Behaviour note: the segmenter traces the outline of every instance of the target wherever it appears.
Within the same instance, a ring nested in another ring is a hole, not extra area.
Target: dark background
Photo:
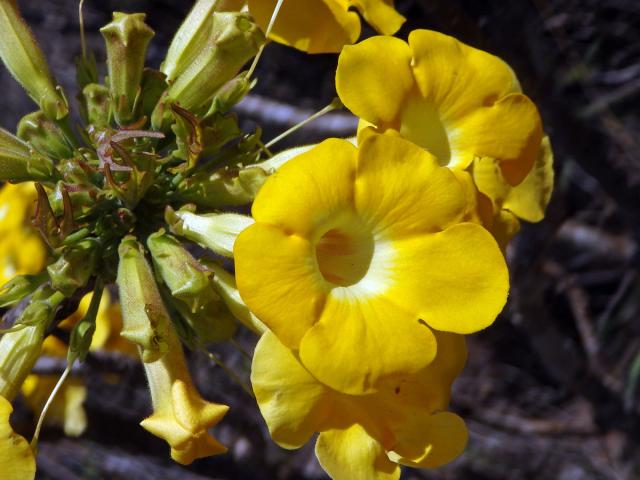
[[[567,480],[640,478],[640,409],[637,384],[640,380],[640,261],[638,245],[640,228],[640,0],[397,0],[398,8],[409,20],[398,35],[404,38],[413,28],[433,28],[499,55],[514,67],[526,92],[538,104],[555,151],[556,188],[546,219],[538,225],[525,225],[508,252],[512,278],[509,306],[491,329],[469,338],[469,365],[454,386],[452,408],[466,419],[472,436],[465,455],[437,472],[406,470],[403,478],[482,480],[550,479]],[[312,443],[298,452],[285,452],[270,441],[253,400],[202,355],[191,356],[195,380],[207,398],[231,405],[231,411],[215,431],[217,437],[231,448],[228,455],[198,461],[186,468],[169,461],[167,446],[137,425],[150,409],[141,368],[135,362],[92,359],[84,370],[88,389],[89,430],[79,439],[65,438],[57,428],[45,429],[40,445],[38,478],[62,480],[85,479],[326,479],[314,459]],[[335,55],[310,56],[276,45],[268,46],[258,69],[259,81],[252,104],[238,109],[246,127],[261,123],[267,140],[316,109],[328,104],[334,96]],[[76,0],[19,1],[57,76],[71,98],[75,94],[73,58],[80,52]],[[165,48],[192,2],[182,1],[86,1],[85,20],[89,44],[103,60],[104,50],[98,29],[108,21],[111,10],[146,12],[156,34],[149,52],[150,66],[159,66]],[[18,119],[34,108],[19,86],[0,67],[0,126],[13,130]],[[320,121],[289,139],[289,143],[318,140],[329,135],[345,135],[352,122],[343,115]],[[214,347],[241,376],[248,378],[249,363],[228,347]],[[16,420],[30,428],[30,414],[18,404]],[[115,385],[105,381],[105,374],[116,371],[123,376]],[[252,340],[246,332],[239,339],[250,349]]]

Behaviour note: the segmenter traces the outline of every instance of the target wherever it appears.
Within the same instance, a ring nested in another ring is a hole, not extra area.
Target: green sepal
[[[79,100],[81,113],[85,122],[97,128],[103,128],[108,126],[110,122],[110,117],[111,103],[109,90],[106,86],[95,83],[90,83],[83,87]]]

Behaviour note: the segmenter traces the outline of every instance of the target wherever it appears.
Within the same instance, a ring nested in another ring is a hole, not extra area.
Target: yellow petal
[[[252,214],[256,221],[276,225],[287,231],[294,232],[308,239],[329,220],[334,213],[339,214],[353,205],[353,178],[355,174],[357,150],[348,140],[328,139],[306,152],[287,162],[267,180],[259,192],[252,208]]]
[[[394,242],[398,255],[395,265],[396,283],[387,293],[388,297],[407,308],[417,310],[424,321],[434,329],[465,334],[480,330],[491,324],[502,309],[506,301],[509,284],[507,267],[503,256],[496,242],[485,229],[475,224],[467,223],[454,226],[440,233],[413,237]]]
[[[402,309],[402,303],[394,304],[395,297],[370,297],[354,294],[347,289],[334,289],[329,297],[320,320],[304,336],[300,345],[300,357],[304,365],[317,379],[334,389],[342,392],[356,395],[375,391],[379,382],[385,378],[396,375],[407,375],[419,371],[432,361],[436,353],[435,338],[430,329],[413,314]]]
[[[36,465],[34,455],[28,443],[23,437],[16,434],[10,426],[9,419],[11,413],[13,409],[10,403],[5,398],[0,396],[0,470],[3,480],[29,480],[35,478]]]
[[[413,57],[413,71],[421,94],[435,105],[446,123],[454,122],[471,111],[484,106],[488,106],[503,96],[520,90],[515,74],[507,64],[499,58],[481,50],[469,46],[448,35],[428,30],[413,30],[409,36],[409,43]]]
[[[275,332],[279,339],[289,347],[296,348],[305,332],[316,322],[325,302],[326,294],[326,284],[316,267],[315,250],[309,241],[295,234],[288,235],[278,228],[265,224],[257,223],[242,232],[236,240],[234,250],[237,285],[243,299],[249,307],[266,326]]]
[[[335,479],[364,480],[396,480],[400,478],[400,469],[398,465],[390,461],[381,445],[373,438],[359,425],[354,425],[344,430],[331,430],[323,432],[319,435],[316,445],[316,454],[321,465],[330,476]]]
[[[407,20],[393,8],[393,0],[350,0],[350,3],[355,6],[365,19],[376,31],[385,35],[392,35],[397,32],[402,25]]]
[[[518,93],[505,96],[488,107],[478,108],[458,121],[455,126],[455,132],[451,137],[452,165],[465,169],[476,157],[490,157],[500,160],[503,174],[509,183],[516,185],[521,182],[531,169],[539,153],[542,136],[541,121],[536,107],[528,97]]]
[[[422,233],[439,231],[459,221],[465,210],[465,196],[461,184],[448,169],[439,167],[434,157],[422,149],[403,139],[394,135],[370,135],[361,145],[358,160],[358,170],[356,184],[356,208],[359,214],[371,227],[376,234],[381,234],[390,239],[395,239]]]
[[[259,341],[254,352],[251,375],[253,390],[262,415],[266,421],[272,438],[283,448],[298,448],[308,441],[315,431],[319,431],[322,423],[329,413],[331,402],[329,390],[314,378],[302,365],[293,352],[283,345],[272,332],[266,332]]]
[[[370,38],[356,45],[345,47],[339,56],[336,77],[336,88],[339,96],[345,106],[357,116],[380,127],[392,127],[407,96],[415,86],[411,68],[411,51],[407,43],[397,38],[379,36]]]
[[[519,185],[512,188],[506,197],[503,204],[503,208],[508,210],[520,218],[529,222],[536,222],[540,221],[544,218],[545,210],[550,200],[553,189],[554,180],[553,159],[553,154],[550,143],[549,138],[545,137],[542,142],[542,147],[532,170]]]
[[[342,5],[334,0],[307,0],[303,2],[297,0],[285,0],[282,6],[272,30],[270,38],[276,41],[310,53],[338,53],[345,44],[350,44],[356,41],[360,34],[360,21],[357,14],[347,10],[346,5]],[[265,31],[276,5],[277,0],[248,0],[249,11],[257,23]]]
[[[389,458],[400,463],[416,467],[429,468],[436,468],[453,460],[463,452],[468,439],[468,433],[464,421],[456,415],[450,412],[440,412],[432,415],[428,414],[417,415],[409,419],[395,432],[399,440]]]

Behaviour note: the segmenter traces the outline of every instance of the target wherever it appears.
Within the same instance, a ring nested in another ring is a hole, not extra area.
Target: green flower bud
[[[192,312],[216,298],[210,283],[211,274],[186,250],[179,241],[162,229],[148,237],[147,245],[151,253],[156,270],[171,292],[173,296],[187,303]]]
[[[18,182],[31,181],[53,181],[57,176],[53,162],[29,147],[29,145],[0,127],[0,181]]]
[[[63,159],[73,157],[73,148],[67,140],[64,134],[57,124],[47,118],[47,116],[41,111],[36,111],[25,116],[19,121],[17,129],[17,136],[27,142],[37,150],[50,157],[57,159]]]
[[[15,305],[32,293],[44,283],[49,278],[46,272],[34,275],[20,275],[13,278],[0,287],[0,308],[10,307]]]
[[[110,98],[109,89],[103,85],[92,83],[84,86],[80,99],[80,103],[83,115],[87,123],[99,128],[103,128],[109,125],[110,105]]]
[[[0,32],[2,32],[2,41],[0,41],[0,57],[9,71],[22,86],[45,114],[51,119],[61,119],[68,115],[68,106],[64,97],[56,86],[44,56],[28,26],[22,18],[20,14],[15,0],[0,0]]]
[[[213,276],[212,283],[217,293],[219,294],[229,310],[238,321],[251,330],[260,335],[267,331],[267,327],[252,313],[242,299],[236,285],[235,277],[228,272],[221,266],[213,262],[207,262],[207,268],[213,272]]]
[[[114,12],[112,21],[100,30],[106,42],[110,92],[112,98],[114,115],[117,122],[122,125],[134,120],[134,112],[142,78],[147,46],[154,33],[148,25],[144,22],[145,14],[127,14],[119,12]]]
[[[98,250],[99,243],[94,239],[85,239],[72,246],[65,247],[62,253],[56,262],[48,266],[47,269],[53,288],[61,291],[67,296],[71,296],[76,290],[85,286],[93,273],[97,262]]]
[[[211,24],[209,37],[190,63],[176,79],[169,89],[166,101],[179,103],[182,107],[195,112],[209,102],[219,88],[234,77],[248,60],[256,54],[265,40],[264,35],[247,14],[234,12],[235,13],[213,13],[210,18]]]
[[[174,211],[170,206],[165,211],[165,220],[170,226],[172,232],[195,242],[221,255],[228,257],[233,257],[233,246],[236,238],[241,231],[254,223],[253,217],[232,213],[214,214],[216,213],[198,215],[187,210]]]
[[[211,18],[216,9],[219,0],[197,0],[190,12],[174,36],[169,47],[166,57],[161,66],[161,71],[167,75],[167,80],[171,82],[181,74],[194,60],[205,46],[207,41],[211,35],[212,22]]]
[[[216,294],[216,300],[211,301],[194,311],[183,301],[176,299],[172,300],[173,305],[180,315],[194,332],[200,344],[225,341],[233,337],[237,329],[237,325],[233,317],[226,306]]]
[[[199,172],[186,178],[179,183],[177,189],[177,197],[182,201],[195,203],[200,206],[210,208],[220,208],[226,206],[236,206],[245,205],[253,201],[258,191],[268,177],[267,172],[258,167],[248,167],[239,170],[223,169],[213,173]]]
[[[123,320],[122,336],[140,347],[141,355],[144,362],[153,362],[161,359],[168,350],[168,337],[171,331],[170,318],[162,299],[152,271],[150,266],[145,258],[144,248],[133,236],[127,236],[121,242],[118,250],[120,259],[116,281],[119,289]]]
[[[0,340],[0,395],[11,401],[17,394],[23,382],[32,369],[37,359],[40,355],[45,333],[55,316],[57,308],[65,298],[63,294],[53,290],[49,287],[44,287],[34,294],[29,304],[22,313],[15,325],[27,325],[17,330],[4,334]]]

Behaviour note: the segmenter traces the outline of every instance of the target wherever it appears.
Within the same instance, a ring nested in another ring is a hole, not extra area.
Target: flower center
[[[334,228],[326,232],[316,244],[316,257],[320,272],[327,282],[344,287],[356,284],[366,275],[369,270],[374,251],[374,241],[372,235],[364,232],[353,229]]]

